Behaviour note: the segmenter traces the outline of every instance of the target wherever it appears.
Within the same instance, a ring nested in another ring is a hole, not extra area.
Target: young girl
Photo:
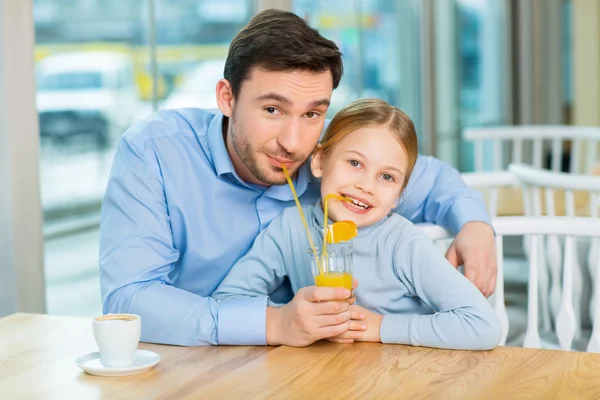
[[[418,153],[417,139],[413,123],[403,112],[381,100],[363,99],[354,102],[341,110],[332,120],[313,155],[311,167],[314,176],[321,179],[321,198],[331,193],[351,199],[350,203],[337,200],[329,200],[329,223],[350,219],[358,225],[358,236],[352,239],[354,276],[359,282],[356,292],[356,304],[365,312],[368,327],[361,340],[455,349],[481,350],[495,348],[501,339],[501,327],[490,305],[475,286],[451,266],[429,238],[410,222],[393,211],[411,175]],[[302,287],[314,285],[307,235],[297,209],[289,207],[258,236],[249,252],[235,264],[212,296],[218,300],[234,297],[269,295],[288,277],[295,293]],[[310,228],[323,227],[323,205],[320,199],[314,206],[302,207]],[[333,341],[346,342],[343,335]]]

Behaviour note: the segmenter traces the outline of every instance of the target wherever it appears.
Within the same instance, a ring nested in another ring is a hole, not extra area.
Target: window
[[[102,87],[102,74],[97,72],[67,72],[49,73],[42,70],[37,76],[37,87],[39,92],[65,91],[88,90],[98,89]]]
[[[506,70],[509,66],[505,62],[508,51],[505,41],[506,34],[505,29],[506,8],[503,4],[489,0],[457,0],[457,30],[459,47],[457,57],[453,62],[457,63],[460,69],[458,110],[460,115],[459,132],[466,127],[485,125],[489,126],[506,124],[508,111],[505,104],[506,92],[508,86]],[[474,170],[473,148],[472,144],[463,140],[460,134],[455,138],[458,143],[456,154],[461,156],[454,165],[462,171],[470,171]],[[439,107],[447,107],[450,105],[442,104]]]
[[[324,36],[334,41],[343,53],[344,74],[338,88],[334,91],[328,117],[332,117],[340,108],[356,99],[372,97],[383,99],[405,111],[415,123],[419,136],[421,136],[420,85],[421,78],[419,65],[420,45],[420,0],[389,1],[385,0],[357,0],[353,1],[337,0],[328,1],[306,0],[294,0],[293,5],[293,12],[304,18]]]
[[[35,53],[37,88],[36,99],[40,121],[40,170],[41,192],[44,215],[46,293],[48,313],[65,315],[94,315],[101,312],[98,263],[99,225],[100,208],[116,146],[120,137],[129,126],[153,111],[153,99],[162,108],[187,106],[215,107],[215,84],[221,76],[229,42],[253,13],[252,0],[181,0],[177,1],[153,0],[155,20],[150,19],[150,1],[34,0],[36,39]],[[152,54],[156,54],[158,68],[157,89],[153,90]],[[151,52],[148,40],[153,25],[156,30],[156,53]]]

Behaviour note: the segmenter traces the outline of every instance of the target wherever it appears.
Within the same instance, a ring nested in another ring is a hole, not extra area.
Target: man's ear
[[[221,112],[227,117],[231,117],[232,115],[233,109],[235,102],[231,85],[228,80],[224,79],[220,79],[217,84],[216,89],[216,98],[218,106]]]
[[[322,176],[323,155],[323,151],[320,144],[315,148],[315,149],[312,156],[311,164],[311,168],[313,176],[317,178],[321,178]]]

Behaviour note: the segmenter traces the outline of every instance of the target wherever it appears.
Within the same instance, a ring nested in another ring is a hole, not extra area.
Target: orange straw
[[[325,273],[324,272],[320,263],[318,254],[315,247],[311,234],[301,206],[294,186],[290,176],[284,163],[281,164],[285,176],[287,180],[294,198],[295,202],[307,235],[309,243],[313,252],[317,266],[321,274]]]

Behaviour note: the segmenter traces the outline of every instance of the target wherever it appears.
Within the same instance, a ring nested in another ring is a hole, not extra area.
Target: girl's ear
[[[313,153],[313,154],[311,162],[311,168],[313,176],[317,178],[321,178],[322,176],[323,154],[323,152],[320,144],[319,143]]]

